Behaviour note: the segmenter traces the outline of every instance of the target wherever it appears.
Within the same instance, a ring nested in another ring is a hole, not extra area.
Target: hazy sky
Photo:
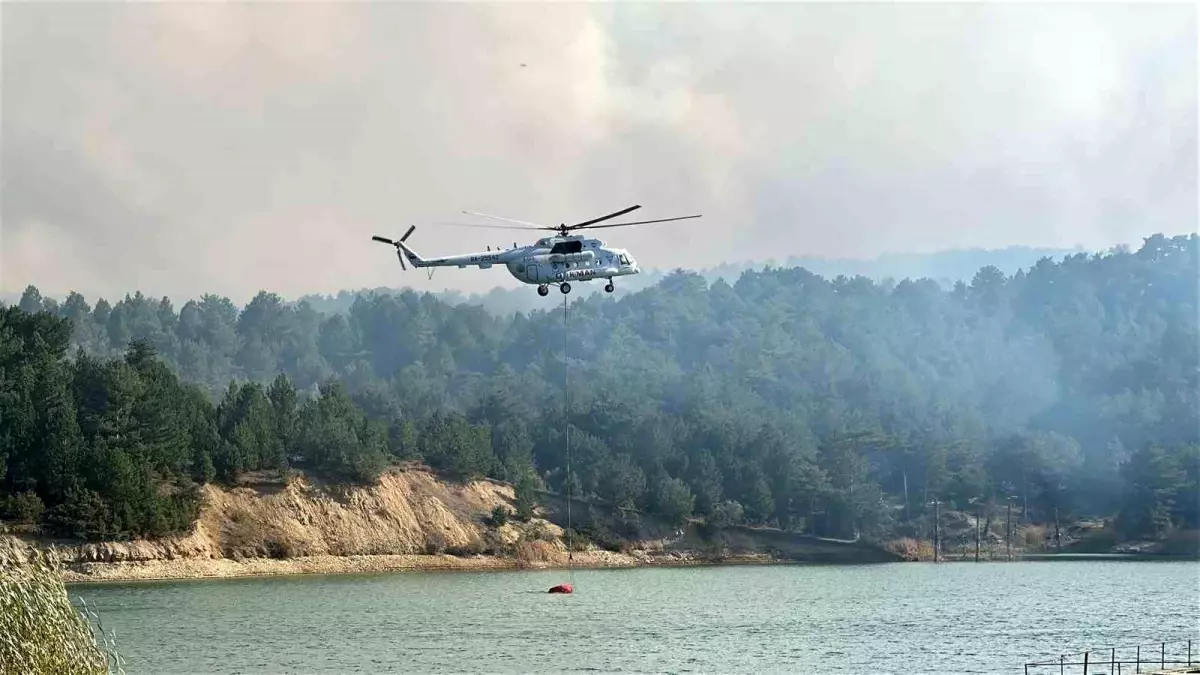
[[[422,254],[443,254],[529,240],[529,233],[437,227],[434,220],[473,220],[464,209],[547,223],[579,221],[640,202],[644,218],[704,213],[702,220],[602,231],[609,242],[630,248],[644,267],[709,266],[724,260],[812,255],[865,257],[887,252],[1017,244],[1103,248],[1153,233],[1195,230],[1197,218],[1197,18],[1194,4],[687,4],[81,3],[5,3],[2,10],[0,292],[18,292],[30,282],[54,297],[78,288],[90,299],[134,291],[185,298],[216,291],[242,303],[261,287],[287,296],[379,285],[476,290],[515,283],[503,269],[403,273],[390,249],[369,239],[419,225],[410,242]]]

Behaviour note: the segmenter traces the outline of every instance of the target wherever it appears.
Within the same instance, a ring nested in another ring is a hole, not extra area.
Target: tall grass
[[[1046,527],[1038,525],[1027,525],[1022,532],[1026,549],[1030,551],[1040,551],[1045,548],[1046,538]]]
[[[51,673],[69,675],[91,675],[123,673],[122,662],[111,636],[104,632],[97,614],[84,605],[82,612],[70,603],[63,580],[61,563],[49,552],[24,549],[12,540],[0,536],[0,675]],[[98,621],[95,630],[89,618]],[[98,631],[101,636],[100,642],[95,638]]]
[[[931,541],[909,537],[903,537],[885,542],[884,549],[901,556],[906,561],[928,561],[934,559],[934,548]]]

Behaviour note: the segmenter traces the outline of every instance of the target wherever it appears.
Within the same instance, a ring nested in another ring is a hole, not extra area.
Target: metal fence
[[[1057,658],[1025,663],[1025,675],[1123,675],[1131,673],[1159,673],[1163,672],[1200,673],[1200,638],[1194,639],[1158,642],[1122,647],[1109,647],[1062,655]]]

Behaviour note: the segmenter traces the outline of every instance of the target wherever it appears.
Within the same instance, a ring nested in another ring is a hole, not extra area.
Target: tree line
[[[651,288],[616,299],[594,296],[574,301],[564,322],[562,306],[502,316],[411,291],[359,294],[348,311],[323,313],[264,291],[239,310],[229,299],[207,294],[180,307],[136,293],[113,304],[73,293],[59,303],[30,287],[0,324],[0,464],[7,511],[94,536],[171,531],[194,518],[196,484],[232,481],[246,472],[303,468],[352,481],[370,480],[389,463],[414,458],[456,477],[489,476],[521,483],[526,497],[535,486],[565,490],[565,440],[570,433],[573,492],[631,513],[652,512],[678,522],[695,515],[716,523],[765,524],[827,536],[883,538],[922,517],[935,498],[948,508],[983,510],[1015,496],[1026,520],[1115,515],[1124,537],[1155,537],[1200,524],[1195,495],[1200,486],[1200,338],[1197,331],[1197,236],[1153,236],[1138,249],[1047,258],[1010,276],[990,266],[948,289],[926,279],[881,282],[841,276],[827,279],[798,267],[746,271],[732,284],[677,270]]]

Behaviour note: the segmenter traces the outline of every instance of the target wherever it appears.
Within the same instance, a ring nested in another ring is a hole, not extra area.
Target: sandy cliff
[[[444,481],[422,467],[387,472],[373,486],[357,487],[330,485],[299,475],[286,483],[264,484],[225,489],[209,485],[203,488],[201,513],[190,534],[160,539],[93,543],[51,542],[68,569],[67,581],[180,578],[269,574],[371,572],[404,569],[485,569],[563,566],[568,562],[557,511],[551,504],[528,524],[511,521],[497,528],[488,521],[494,506],[513,506],[512,486],[484,479],[463,484]],[[725,535],[719,543],[699,536],[696,528],[688,528],[672,537],[645,534],[620,553],[594,547],[573,553],[573,564],[581,566],[626,566],[653,563],[681,564],[712,561],[745,562],[782,558],[848,561],[881,561],[895,558],[877,549],[773,533],[766,538],[745,529]]]

